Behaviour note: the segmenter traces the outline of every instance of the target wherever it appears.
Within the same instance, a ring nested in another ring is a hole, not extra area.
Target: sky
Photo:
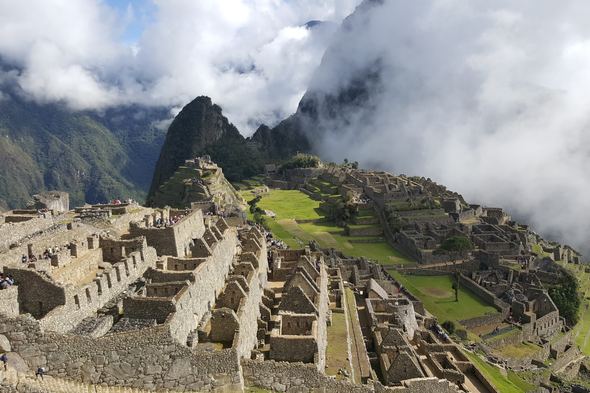
[[[0,0],[0,57],[6,66],[0,76],[0,83],[16,84],[23,94],[39,102],[62,102],[74,109],[100,109],[130,103],[173,106],[177,110],[198,95],[207,95],[224,108],[224,113],[246,134],[250,134],[262,123],[272,125],[293,112],[338,25],[357,6],[357,0],[77,0]],[[304,25],[313,19],[325,22],[313,28]]]
[[[589,252],[590,196],[590,73],[590,1],[553,2],[498,0],[387,0],[354,18],[341,31],[337,28],[361,0],[18,0],[0,0],[0,100],[7,86],[17,86],[22,95],[39,102],[62,102],[74,110],[99,109],[126,104],[162,105],[174,107],[176,111],[198,95],[209,95],[244,135],[250,135],[262,122],[272,126],[292,113],[308,87],[333,94],[353,76],[377,64],[381,74],[373,96],[336,119],[325,119],[327,131],[319,144],[322,156],[335,160],[349,159],[397,173],[430,177],[465,196],[471,202],[505,207],[515,216],[524,219],[541,232]],[[310,28],[304,25],[313,19],[325,22]]]

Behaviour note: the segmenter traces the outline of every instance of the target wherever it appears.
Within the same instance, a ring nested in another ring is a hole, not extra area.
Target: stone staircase
[[[126,387],[114,387],[86,384],[79,382],[56,378],[46,375],[42,380],[36,377],[31,373],[18,372],[10,367],[7,371],[0,370],[0,392],[13,393],[111,393],[149,393],[145,389]],[[165,389],[157,392],[176,393],[176,391]]]

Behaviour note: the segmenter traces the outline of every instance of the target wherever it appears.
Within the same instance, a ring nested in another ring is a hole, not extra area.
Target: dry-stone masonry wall
[[[15,318],[0,318],[0,334],[4,334],[10,342],[13,351],[19,354],[32,370],[41,366],[46,368],[49,375],[91,383],[159,389],[168,388],[193,391],[212,391],[221,387],[227,391],[241,391],[243,384],[237,352],[232,349],[210,352],[192,350],[185,346],[177,344],[171,337],[167,325],[162,325],[147,329],[140,335],[132,332],[111,334],[98,338],[62,334],[42,331],[36,320],[26,316]]]

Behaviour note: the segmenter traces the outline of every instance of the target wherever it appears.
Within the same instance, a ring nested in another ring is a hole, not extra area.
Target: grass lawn
[[[458,323],[458,321],[488,314],[494,314],[498,312],[494,307],[488,305],[466,288],[460,287],[459,292],[459,302],[455,301],[454,291],[452,288],[452,280],[450,276],[419,276],[403,275],[394,271],[392,273],[397,280],[404,285],[407,289],[421,300],[428,311],[437,317],[440,323],[449,320]]]
[[[338,375],[338,369],[347,369],[350,374],[350,364],[348,360],[348,339],[345,313],[338,313],[334,312],[332,315],[332,325],[328,327],[327,332],[326,365],[325,374],[337,376],[337,378],[341,378],[344,376]]]
[[[534,389],[534,385],[530,384],[521,378],[514,371],[508,371],[507,376],[502,375],[500,369],[488,363],[479,356],[473,353],[465,352],[466,355],[471,361],[480,371],[496,388],[499,392],[506,393],[523,393],[528,392]]]
[[[269,193],[263,195],[258,205],[261,209],[270,210],[276,214],[276,218],[267,218],[268,225],[273,234],[293,248],[300,248],[306,245],[310,240],[316,240],[323,248],[334,248],[352,257],[364,257],[375,260],[384,265],[414,264],[415,262],[399,253],[383,240],[373,243],[350,243],[350,239],[364,239],[368,237],[349,237],[344,235],[343,228],[339,227],[332,223],[325,221],[319,206],[320,202],[314,200],[299,190],[281,190],[271,189]],[[242,191],[242,196],[247,200],[253,199],[254,195],[249,191]],[[316,222],[297,223],[297,220],[319,220]]]
[[[273,190],[262,196],[262,200],[257,204],[260,208],[274,212],[277,220],[286,219],[296,219],[300,220],[319,219],[323,218],[319,209],[320,202],[314,200],[299,190]],[[248,201],[254,198],[252,193],[249,191],[242,192],[242,196]]]
[[[504,357],[515,358],[522,358],[531,356],[542,348],[532,343],[526,342],[522,343],[513,345],[508,345],[496,350],[498,353]]]

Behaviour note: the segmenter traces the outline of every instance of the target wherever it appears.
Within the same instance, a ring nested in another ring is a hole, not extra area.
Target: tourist
[[[43,367],[39,367],[36,372],[35,375],[38,379],[40,377],[43,381],[44,377],[45,369]]]
[[[5,371],[7,371],[7,366],[8,358],[6,353],[5,353],[0,356],[0,361],[2,361],[4,368]]]

